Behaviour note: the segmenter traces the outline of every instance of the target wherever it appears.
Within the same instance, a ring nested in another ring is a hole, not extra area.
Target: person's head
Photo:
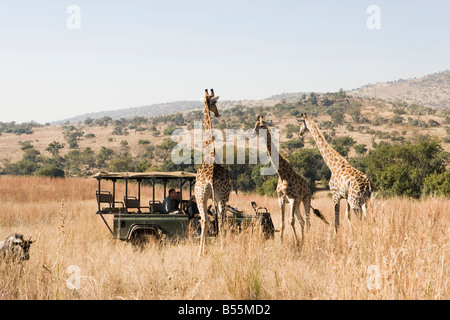
[[[190,197],[190,201],[192,202],[196,202],[196,199],[194,195]]]
[[[176,197],[176,193],[175,189],[170,189],[169,191],[169,195],[171,199],[177,198]]]
[[[176,194],[176,199],[180,201],[181,201],[181,192],[177,191]]]

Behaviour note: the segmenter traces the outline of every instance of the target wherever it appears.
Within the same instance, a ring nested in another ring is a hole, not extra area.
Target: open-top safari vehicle
[[[164,238],[179,239],[198,236],[198,231],[192,229],[192,220],[186,212],[186,205],[193,192],[197,174],[186,172],[160,172],[135,173],[130,172],[112,173],[100,172],[94,175],[98,182],[98,188],[96,195],[98,208],[97,213],[102,219],[115,239],[117,239],[139,243],[151,237],[158,239]],[[230,226],[233,230],[238,231],[250,226],[261,226],[265,238],[273,238],[274,228],[270,214],[266,208],[258,208],[256,203],[252,202],[253,214],[245,214],[236,208],[228,206],[225,218],[225,225]],[[162,214],[162,201],[167,195],[168,187],[176,189],[179,193],[179,212],[175,214]],[[213,208],[210,213],[208,236],[216,236],[218,232],[218,218]],[[143,184],[151,186],[151,195],[145,195],[151,200],[147,202],[141,193],[141,188]],[[156,199],[156,184],[163,186],[163,199]],[[112,228],[103,215],[114,215]],[[123,190],[119,196],[116,188],[118,183],[122,184],[120,189]],[[131,195],[130,189],[135,190],[135,194]]]

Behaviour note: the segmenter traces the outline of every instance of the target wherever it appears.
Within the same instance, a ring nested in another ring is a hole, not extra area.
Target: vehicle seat
[[[156,214],[160,214],[161,212],[162,207],[162,203],[161,202],[157,202],[153,203],[151,200],[149,203],[150,211],[151,213]]]

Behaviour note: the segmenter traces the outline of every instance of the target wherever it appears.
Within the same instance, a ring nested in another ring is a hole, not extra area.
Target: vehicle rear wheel
[[[138,232],[133,236],[131,241],[133,245],[141,247],[146,246],[153,243],[159,243],[159,237],[157,233],[155,231],[151,230],[142,230]]]

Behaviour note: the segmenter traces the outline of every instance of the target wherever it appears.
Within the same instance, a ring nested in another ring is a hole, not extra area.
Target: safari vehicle
[[[158,239],[166,238],[175,239],[181,239],[189,237],[198,237],[198,232],[193,232],[189,216],[186,211],[187,200],[192,194],[196,179],[196,174],[187,172],[160,172],[135,173],[129,172],[114,173],[100,172],[94,175],[98,182],[98,188],[96,195],[98,208],[97,213],[102,219],[115,239],[118,239],[135,243],[145,242],[150,236]],[[256,203],[252,202],[254,214],[248,215],[237,209],[227,206],[226,215],[226,225],[231,226],[233,230],[239,231],[253,224],[260,225],[266,238],[273,238],[274,228],[270,214],[266,208],[258,208]],[[169,186],[179,191],[180,205],[180,212],[176,214],[161,214],[162,201],[167,195]],[[218,219],[214,209],[209,212],[213,223],[209,223],[208,236],[216,236],[218,232]],[[152,191],[148,202],[144,201],[141,192],[142,184],[150,185]],[[163,185],[163,199],[156,199],[156,184]],[[113,215],[113,227],[106,220],[104,215]],[[118,183],[122,184],[121,188],[126,190],[119,196],[116,189]],[[137,184],[137,194],[131,195],[129,190],[136,189]]]

